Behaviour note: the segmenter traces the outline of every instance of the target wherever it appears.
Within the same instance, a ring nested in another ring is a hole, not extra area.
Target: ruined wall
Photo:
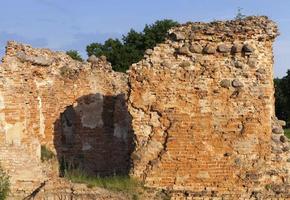
[[[249,17],[243,20],[206,23],[190,23],[174,28],[170,32],[170,37],[166,42],[146,51],[145,58],[131,67],[129,74],[130,89],[129,106],[129,111],[133,118],[132,125],[136,138],[136,149],[132,155],[134,166],[132,170],[132,175],[143,179],[147,186],[178,191],[189,191],[179,197],[182,199],[192,197],[230,197],[236,199],[250,199],[265,189],[272,179],[264,176],[271,160],[271,145],[272,119],[274,112],[273,62],[272,43],[277,34],[277,26],[265,17]],[[275,177],[277,182],[285,185],[289,184],[287,177]],[[284,170],[289,168],[284,159]],[[289,186],[283,192],[289,195]]]
[[[6,50],[6,54],[0,67],[0,145],[0,162],[12,177],[12,185],[17,189],[21,188],[18,183],[29,183],[33,180],[37,184],[47,179],[46,174],[43,175],[40,160],[40,146],[44,145],[56,153],[61,165],[83,169],[88,173],[95,175],[122,174],[127,174],[130,166],[130,152],[132,148],[132,136],[130,132],[130,117],[126,105],[128,87],[126,74],[113,72],[109,63],[103,58],[91,58],[89,63],[75,61],[65,54],[44,49],[35,49],[25,45],[9,42]]]
[[[249,17],[242,20],[206,23],[188,23],[170,30],[168,39],[162,44],[158,44],[153,50],[147,50],[144,59],[131,67],[127,74],[114,72],[104,57],[90,57],[88,62],[76,62],[62,52],[53,52],[47,49],[34,49],[29,46],[9,41],[0,69],[0,161],[11,177],[12,191],[21,198],[33,191],[45,181],[51,179],[40,194],[40,199],[50,195],[55,196],[63,189],[65,198],[77,194],[86,196],[85,192],[97,193],[90,198],[102,198],[97,191],[82,188],[74,190],[74,186],[64,184],[46,171],[47,166],[40,162],[40,145],[45,146],[56,153],[61,170],[64,166],[80,168],[93,175],[129,174],[143,180],[146,186],[171,191],[172,199],[202,199],[216,197],[216,199],[252,199],[290,198],[289,172],[290,167],[289,140],[284,136],[282,127],[283,122],[276,119],[274,111],[273,62],[272,44],[277,34],[277,26],[265,17]],[[103,198],[111,199],[107,194]]]

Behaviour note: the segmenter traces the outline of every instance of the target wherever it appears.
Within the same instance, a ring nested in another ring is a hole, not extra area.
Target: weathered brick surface
[[[46,180],[46,186],[38,194],[37,199],[77,198],[82,199],[98,198],[102,199],[119,198],[105,193],[60,182],[40,161],[40,146],[45,145],[57,154],[60,164],[83,169],[87,172],[94,175],[129,174],[142,180],[147,187],[169,190],[173,199],[290,199],[289,171],[290,167],[289,140],[284,136],[282,127],[284,123],[275,118],[274,108],[273,63],[272,43],[277,35],[277,26],[265,17],[249,17],[242,20],[206,23],[188,23],[170,30],[168,39],[151,50],[146,51],[144,59],[132,66],[127,74],[114,72],[104,57],[99,58],[91,57],[88,62],[76,62],[63,53],[42,49],[34,49],[29,46],[12,42],[8,43],[6,54],[0,67],[0,162],[12,177],[13,198],[21,198],[30,193]]]
[[[231,199],[249,199],[251,195],[255,195],[265,191],[266,185],[272,183],[270,179],[265,178],[264,174],[271,164],[267,165],[271,158],[271,124],[274,113],[273,62],[272,43],[277,34],[277,26],[265,17],[250,17],[244,20],[206,23],[190,23],[174,28],[170,32],[170,38],[163,44],[157,45],[149,55],[145,55],[144,59],[131,67],[129,74],[130,89],[129,110],[133,118],[132,125],[136,138],[136,149],[133,154],[134,167],[132,171],[132,175],[143,179],[147,186],[168,189],[175,191],[191,191],[183,197],[227,197]],[[283,194],[289,196],[289,186]],[[289,170],[288,166],[284,160],[284,169]],[[281,175],[276,179],[282,179],[285,174]],[[290,184],[285,181],[285,185]]]
[[[44,145],[55,152],[61,164],[71,167],[80,168],[91,174],[97,175],[120,174],[127,174],[130,166],[130,151],[132,147],[132,138],[130,131],[130,117],[126,105],[128,87],[126,74],[114,72],[106,61],[100,59],[93,63],[83,63],[75,61],[65,54],[51,51],[46,49],[34,49],[29,46],[18,44],[14,42],[9,42],[7,47],[6,54],[1,65],[0,104],[0,142],[2,147],[0,151],[0,162],[5,168],[10,170],[13,182],[34,181],[42,182],[48,178],[36,166],[40,165],[40,145]],[[25,172],[25,180],[17,174]],[[5,158],[14,152],[13,157]]]

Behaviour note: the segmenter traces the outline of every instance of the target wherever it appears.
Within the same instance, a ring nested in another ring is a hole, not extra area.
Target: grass
[[[41,160],[43,161],[47,161],[55,157],[55,154],[49,149],[44,145],[41,145]]]
[[[73,169],[75,170],[70,170],[65,172],[65,177],[75,183],[81,183],[86,184],[89,188],[98,187],[104,188],[109,190],[112,191],[122,192],[132,197],[132,199],[138,199],[139,193],[143,188],[141,183],[138,181],[128,176],[118,176],[118,175],[106,177],[90,176],[78,169]]]
[[[285,130],[285,134],[289,139],[290,137],[290,129],[285,129],[284,132]]]
[[[10,184],[9,177],[0,166],[0,200],[5,200],[8,195],[10,191]]]

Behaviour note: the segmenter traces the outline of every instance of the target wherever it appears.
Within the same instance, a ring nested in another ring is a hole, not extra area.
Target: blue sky
[[[145,24],[150,24],[160,19],[172,19],[182,23],[189,21],[209,21],[216,20],[231,19],[236,15],[238,7],[243,8],[243,13],[247,15],[266,15],[278,23],[281,35],[277,39],[274,46],[275,60],[275,76],[284,76],[290,67],[290,0],[179,0],[84,0],[0,0],[1,4],[0,21],[0,53],[2,57],[7,40],[14,40],[30,44],[35,47],[43,47],[50,48],[54,50],[63,50],[76,49],[85,57],[85,46],[93,42],[102,42],[110,37],[120,37],[132,28],[136,30],[141,31]]]

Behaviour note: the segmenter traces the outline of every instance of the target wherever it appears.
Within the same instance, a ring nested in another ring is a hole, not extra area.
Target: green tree
[[[167,35],[167,31],[172,27],[178,25],[178,23],[171,20],[166,19],[164,20],[156,21],[155,23],[150,25],[146,25],[142,32],[138,32],[132,29],[125,35],[123,35],[122,40],[109,38],[103,44],[99,43],[93,43],[87,46],[86,49],[88,56],[94,55],[98,56],[105,55],[115,71],[121,71],[123,72],[127,70],[131,64],[135,63],[142,59],[143,56],[146,49],[150,49],[154,47],[158,43],[160,43],[164,41]]]
[[[66,51],[66,54],[70,56],[72,59],[77,60],[81,62],[84,60],[82,58],[78,51],[74,50],[68,50],[70,51]]]
[[[149,48],[153,48],[157,43],[162,43],[165,39],[167,35],[168,30],[173,27],[178,25],[178,23],[174,21],[166,19],[164,20],[159,20],[154,23],[155,24],[150,25],[146,25],[143,31],[144,32],[145,42],[145,50]]]
[[[289,127],[290,125],[290,70],[288,70],[286,76],[282,78],[278,78],[274,79],[275,87],[275,100],[276,114],[278,118],[286,121],[287,123],[287,127]]]

